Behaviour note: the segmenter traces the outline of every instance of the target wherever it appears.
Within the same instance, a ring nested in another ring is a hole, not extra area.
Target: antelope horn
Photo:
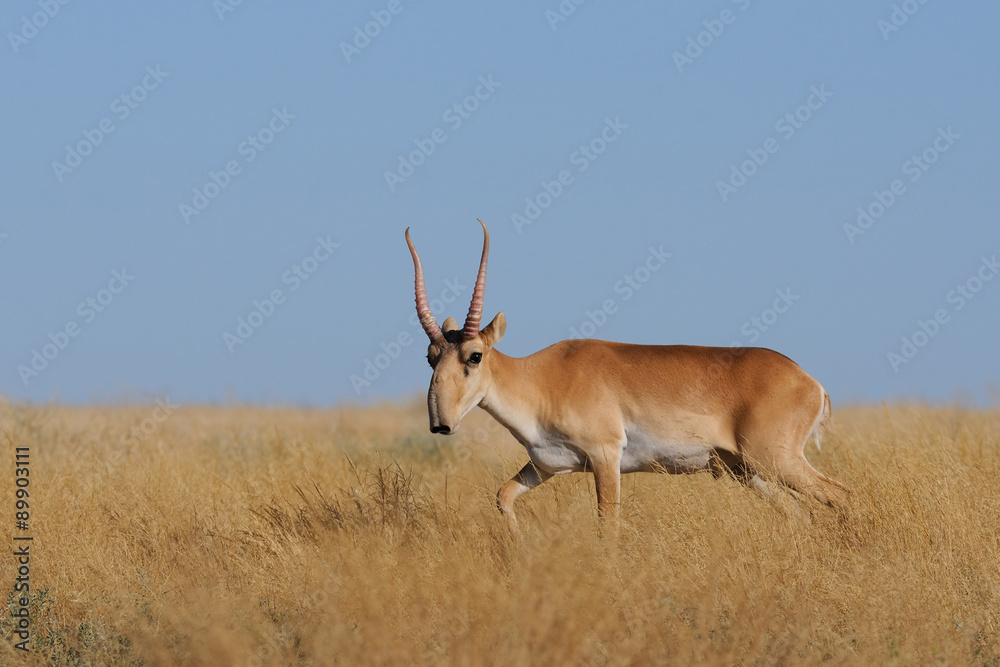
[[[463,329],[463,335],[467,338],[474,338],[478,334],[483,311],[489,244],[489,234],[485,223],[477,219],[483,227],[484,233],[484,242],[480,265],[469,311]]]
[[[432,343],[444,337],[442,332],[431,311],[427,296],[422,265],[418,254],[410,237],[409,227],[405,232],[405,237],[414,262],[415,278],[416,309],[420,323]]]

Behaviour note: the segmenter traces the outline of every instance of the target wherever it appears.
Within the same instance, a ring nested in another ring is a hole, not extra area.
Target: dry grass
[[[853,508],[841,515],[810,504],[811,521],[805,520],[784,500],[767,500],[731,481],[695,476],[630,475],[624,481],[623,524],[617,538],[602,534],[596,519],[592,477],[577,474],[556,479],[517,501],[526,536],[516,548],[494,507],[494,492],[526,459],[524,452],[482,413],[471,415],[454,439],[431,437],[420,405],[322,411],[234,408],[183,408],[141,442],[122,443],[122,435],[151,414],[151,408],[83,409],[0,405],[0,440],[32,449],[33,628],[31,664],[569,664],[1000,664],[1000,412],[916,406],[839,409],[822,453],[808,452],[817,467],[854,487]],[[11,648],[9,611],[0,611],[0,662],[26,662]],[[0,495],[13,508],[12,452],[0,464]],[[3,512],[6,544],[12,544],[12,510]],[[4,567],[7,591],[13,584],[13,558]]]

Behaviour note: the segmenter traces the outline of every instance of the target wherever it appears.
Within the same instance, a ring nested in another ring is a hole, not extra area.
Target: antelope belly
[[[690,473],[708,470],[712,447],[698,443],[683,443],[667,442],[634,428],[626,432],[626,445],[623,451],[620,469],[622,473],[666,471],[672,473]]]
[[[544,471],[553,474],[561,474],[573,472],[581,472],[586,470],[587,458],[580,450],[568,443],[556,438],[551,438],[526,446],[530,459],[535,466]]]

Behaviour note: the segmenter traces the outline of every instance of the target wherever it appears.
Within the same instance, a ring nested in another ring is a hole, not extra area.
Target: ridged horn
[[[484,242],[480,266],[469,310],[463,329],[463,335],[467,338],[473,338],[478,335],[483,310],[489,246],[489,235],[487,227],[482,221],[477,219],[483,227],[484,235]]]
[[[432,343],[443,338],[442,332],[431,311],[426,291],[423,269],[419,256],[410,237],[409,227],[405,232],[405,237],[413,260],[415,273],[415,298],[417,314],[422,327]]]

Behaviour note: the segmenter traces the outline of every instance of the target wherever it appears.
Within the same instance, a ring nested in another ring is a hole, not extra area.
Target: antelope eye
[[[477,364],[481,362],[482,358],[482,354],[478,352],[471,354],[469,359],[470,363]]]

